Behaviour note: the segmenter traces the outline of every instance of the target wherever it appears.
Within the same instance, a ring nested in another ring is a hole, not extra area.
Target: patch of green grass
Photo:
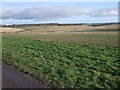
[[[41,37],[40,35],[38,36],[28,36],[20,37],[22,36],[5,35],[7,36],[3,36],[3,50],[2,57],[5,62],[17,68],[23,72],[33,76],[37,78],[38,79],[48,82],[52,87],[57,87],[78,88],[119,88],[120,86],[119,81],[120,83],[120,64],[119,59],[118,48],[108,47],[103,47],[95,46],[87,44],[69,43],[54,41],[46,41],[34,40],[31,38]],[[59,37],[60,38],[62,36],[57,36],[57,38]],[[53,36],[49,36],[47,38],[51,37]],[[46,36],[43,37],[46,38]],[[53,38],[55,38],[54,35]]]
[[[7,36],[15,38],[18,37],[28,38],[32,40],[32,39],[36,40],[35,39],[39,40],[48,41],[56,41],[66,43],[82,44],[86,44],[95,45],[103,47],[118,47],[118,33],[111,33],[107,32],[109,33],[89,33],[91,34],[87,33],[89,34],[74,33],[62,33],[56,34],[58,33],[54,34],[35,34],[31,33],[31,34],[26,33],[10,34],[5,34],[2,36]]]
[[[95,32],[100,31],[104,32],[102,31],[109,31],[107,32],[111,31],[115,32],[113,31],[117,32],[115,31],[120,31],[119,29],[95,29],[93,30],[83,30],[71,31],[69,32],[90,32],[97,31]]]
[[[32,36],[33,39],[40,39],[44,40],[48,41],[46,40],[57,41],[67,43],[84,44],[97,45],[99,46],[106,47],[118,47],[118,36],[113,34],[104,34],[106,35],[102,34],[50,34],[52,35],[46,34],[48,35],[40,35]]]

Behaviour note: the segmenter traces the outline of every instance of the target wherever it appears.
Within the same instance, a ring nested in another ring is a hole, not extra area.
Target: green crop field
[[[52,32],[54,33],[40,34],[39,32],[43,29],[42,33],[45,29],[43,28],[39,30],[38,26],[37,28],[36,26],[35,33],[33,28],[24,32],[16,33],[7,33],[3,34],[2,41],[3,45],[2,54],[2,58],[4,62],[15,67],[19,70],[25,73],[34,77],[44,83],[47,83],[49,87],[72,88],[119,88],[120,86],[120,66],[118,48],[118,34],[117,30],[113,32],[113,31],[103,31],[98,32],[94,31],[78,32],[79,33],[74,32],[56,33]],[[57,27],[53,27],[52,27],[51,31],[54,31],[55,28],[59,31],[71,29],[67,26],[64,30]],[[79,27],[74,27],[72,29],[76,29]],[[29,31],[28,33],[26,32]]]

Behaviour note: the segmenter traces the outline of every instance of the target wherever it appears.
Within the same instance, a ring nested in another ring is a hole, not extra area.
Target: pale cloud
[[[118,10],[114,8],[103,10],[93,10],[89,8],[83,8],[72,6],[74,7],[63,6],[65,7],[56,6],[52,6],[46,5],[48,6],[41,6],[31,7],[23,9],[16,9],[18,8],[14,9],[0,9],[0,15],[2,12],[2,17],[0,17],[2,19],[8,19],[23,20],[33,19],[34,20],[45,21],[54,20],[62,18],[68,18],[73,16],[86,15],[94,17],[104,17],[117,16],[118,14]]]
[[[83,15],[87,14],[91,12],[91,9],[87,8],[72,7],[68,7],[52,6],[36,6],[38,7],[34,7],[25,9],[3,9],[3,13],[2,11],[3,16],[2,19],[32,19],[47,20],[56,19],[70,17],[72,16]]]
[[[94,12],[90,14],[91,16],[98,17],[107,17],[114,16],[118,16],[118,9],[116,8],[112,8],[108,9],[100,10],[92,11]]]
[[[1,5],[0,7],[0,18],[2,18],[2,13],[3,11]]]

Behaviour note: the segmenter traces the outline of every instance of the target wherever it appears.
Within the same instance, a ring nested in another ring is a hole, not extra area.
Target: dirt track
[[[23,73],[20,72],[13,69],[9,66],[4,63],[2,65],[2,88],[44,88],[44,86],[40,83],[39,82],[34,80]]]

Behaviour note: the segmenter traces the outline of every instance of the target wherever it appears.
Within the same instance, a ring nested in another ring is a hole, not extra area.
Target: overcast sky
[[[36,23],[92,23],[117,22],[118,20],[118,3],[116,2],[75,2],[38,2],[5,2],[0,5],[0,13],[2,16],[1,18],[0,16],[0,20],[2,20],[2,24],[19,24]]]

